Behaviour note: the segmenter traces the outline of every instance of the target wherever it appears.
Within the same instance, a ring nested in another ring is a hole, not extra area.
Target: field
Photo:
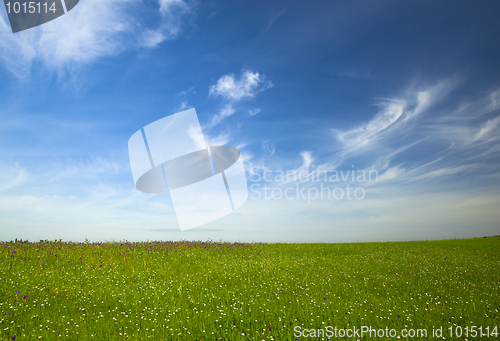
[[[430,335],[426,339],[432,339],[432,331],[442,326],[445,339],[477,339],[470,336],[475,332],[479,339],[498,339],[490,333],[497,331],[500,302],[500,237],[475,239],[410,242],[332,244],[278,244],[203,242],[158,242],[68,243],[53,241],[0,243],[0,340],[145,340],[291,340],[328,339],[327,326],[344,330],[369,326],[375,329],[395,329],[399,336],[402,329],[427,329]],[[454,333],[462,331],[462,337],[449,337],[450,327]],[[375,339],[366,335],[342,339]],[[398,339],[393,336],[378,339]]]

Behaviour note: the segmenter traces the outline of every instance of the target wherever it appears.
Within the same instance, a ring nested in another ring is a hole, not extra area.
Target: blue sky
[[[70,13],[39,27],[12,35],[4,7],[0,12],[0,239],[126,240],[200,240],[311,242],[381,241],[473,237],[500,234],[500,176],[500,25],[497,20],[500,4],[493,1],[476,2],[456,1],[292,1],[82,0]],[[128,158],[127,142],[134,132],[155,120],[189,108],[196,109],[206,139],[213,145],[238,146],[244,159],[250,193],[247,203],[233,214],[196,229],[180,232],[169,195],[141,193],[135,189]],[[378,181],[298,181],[286,182],[276,178],[280,170],[313,173],[318,170],[333,174],[376,171]],[[314,198],[315,190],[345,188],[347,184],[364,192],[362,200]],[[292,199],[276,198],[288,188],[295,194]],[[259,180],[266,170],[269,181]]]

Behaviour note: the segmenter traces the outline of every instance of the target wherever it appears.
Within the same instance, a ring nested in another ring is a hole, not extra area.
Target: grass
[[[323,329],[327,326],[346,328],[369,326],[375,329],[394,328],[398,333],[404,328],[426,328],[430,334],[433,328],[443,327],[443,335],[448,339],[449,327],[482,327],[484,332],[497,326],[500,306],[500,237],[478,239],[408,242],[333,244],[253,244],[206,242],[88,243],[41,242],[36,243],[20,242],[0,243],[0,340],[63,340],[292,340],[309,338],[293,336],[300,329]],[[352,339],[371,339],[365,336]]]

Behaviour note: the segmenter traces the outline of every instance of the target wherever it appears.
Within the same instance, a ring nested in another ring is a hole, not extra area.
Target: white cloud
[[[227,133],[222,133],[218,135],[213,137],[211,135],[207,134],[206,133],[205,137],[209,146],[221,146],[226,145],[229,143],[230,139],[230,135]]]
[[[446,167],[440,168],[426,172],[422,174],[419,176],[415,176],[410,180],[415,181],[433,179],[440,177],[448,176],[457,174],[458,173],[472,168],[474,166],[468,166],[462,165],[464,166],[450,167]]]
[[[491,102],[488,108],[491,112],[500,108],[500,90],[497,90],[490,95],[490,98]]]
[[[219,113],[213,116],[210,123],[205,128],[209,130],[218,124],[224,119],[234,114],[235,110],[232,104],[245,98],[253,98],[258,93],[267,90],[273,86],[272,82],[266,80],[264,76],[260,75],[258,72],[254,73],[248,71],[244,71],[239,80],[235,79],[234,74],[225,75],[220,78],[215,85],[212,86],[209,91],[209,95],[218,95],[223,96],[225,104],[219,112]],[[254,110],[248,110],[251,116],[258,114],[261,109],[256,109]]]
[[[404,173],[405,169],[403,168],[395,167],[394,167],[387,169],[379,178],[379,182],[383,182],[391,180],[396,178],[403,173]]]
[[[124,33],[132,31],[135,23],[127,10],[139,0],[110,0],[106,1],[94,0],[81,1],[72,11],[59,18],[25,32],[4,35],[0,41],[0,47],[1,55],[8,69],[17,76],[25,76],[29,73],[31,66],[34,62],[39,61],[49,68],[61,70],[74,68],[75,64],[91,62],[99,58],[109,56],[119,52],[122,46],[120,39]],[[4,30],[8,30],[9,26],[6,18],[3,14],[0,19],[0,27]]]
[[[72,72],[81,65],[93,62],[101,58],[115,55],[126,49],[137,49],[137,42],[131,36],[138,36],[140,45],[148,47],[153,47],[166,40],[176,38],[182,30],[182,26],[188,15],[192,10],[192,6],[181,0],[160,0],[160,7],[159,14],[162,18],[160,28],[153,30],[139,23],[135,15],[137,11],[137,6],[145,6],[141,0],[88,0],[80,2],[73,10],[62,16],[41,26],[26,31],[13,34],[3,34],[0,40],[0,59],[8,70],[18,77],[27,77],[30,73],[32,65],[37,62],[60,73],[67,71]],[[5,11],[0,11],[0,31],[9,31],[10,27]]]
[[[344,132],[340,131],[336,131],[336,136],[346,149],[351,150],[363,147],[369,144],[381,136],[384,130],[388,128],[396,122],[403,114],[406,105],[406,101],[392,101],[385,104],[385,107],[375,115],[373,119],[367,123],[358,127]]]
[[[190,8],[190,6],[186,1],[182,0],[159,0],[160,6],[160,12],[164,15],[168,15],[171,13],[172,9],[180,8],[181,10],[188,11]]]
[[[332,129],[335,136],[341,144],[341,153],[345,155],[350,153],[370,150],[379,144],[376,144],[383,140],[390,143],[392,139],[399,137],[413,130],[418,125],[418,120],[434,105],[443,99],[453,88],[456,84],[451,82],[441,82],[424,90],[414,92],[410,92],[402,98],[383,99],[378,105],[381,109],[371,120],[357,127],[344,131],[336,129]]]
[[[234,74],[225,75],[220,78],[215,85],[212,86],[209,91],[210,95],[214,94],[222,96],[226,99],[237,101],[246,98],[253,98],[258,93],[267,90],[273,86],[272,82],[265,79],[265,76],[261,75],[258,72],[254,73],[245,70],[239,80],[235,80]]]
[[[190,128],[188,131],[189,136],[194,140],[198,148],[204,149],[208,146],[218,146],[225,145],[229,142],[230,136],[226,133],[222,133],[214,137],[207,133],[203,133],[198,129]]]
[[[195,13],[196,7],[194,1],[176,0],[159,0],[160,8],[160,12],[162,16],[162,20],[158,28],[144,32],[142,39],[142,44],[147,47],[155,47],[167,40],[176,39],[186,25],[186,23],[190,22]]]
[[[314,152],[318,155],[314,161],[312,152],[302,152],[302,165],[288,168],[296,172],[328,171],[351,169],[351,164],[356,166],[356,170],[377,171],[379,175],[379,181],[362,185],[384,197],[390,194],[396,195],[405,188],[414,190],[420,193],[442,191],[451,188],[456,189],[458,180],[464,187],[488,188],[488,182],[500,176],[496,167],[491,166],[491,160],[499,150],[500,134],[497,129],[500,124],[500,116],[491,117],[499,106],[496,101],[497,93],[478,100],[465,106],[461,103],[456,103],[447,95],[452,87],[450,82],[443,82],[435,86],[394,99],[387,99],[381,102],[379,111],[367,122],[348,130],[334,130],[335,136],[340,143],[337,147],[324,154]],[[259,164],[260,169],[285,169],[274,158],[273,165],[264,163],[266,158],[262,157]],[[444,100],[450,105],[436,108],[436,104]],[[463,143],[475,137],[479,143]],[[285,186],[286,182],[272,184],[276,186]],[[469,177],[467,181],[463,182],[463,177]]]
[[[498,91],[489,96],[481,98],[471,103],[451,103],[451,109],[432,110],[432,106],[446,96],[450,89],[445,86],[439,85],[418,93],[413,101],[411,97],[404,99],[403,113],[394,121],[395,117],[387,107],[373,119],[360,127],[344,132],[337,132],[337,136],[343,143],[340,150],[341,159],[346,160],[350,157],[362,154],[364,159],[373,159],[371,168],[376,169],[381,173],[380,182],[391,180],[390,184],[407,185],[415,184],[419,190],[426,190],[421,184],[422,181],[430,181],[437,186],[443,186],[460,176],[475,174],[473,178],[477,186],[487,186],[488,178],[498,176],[498,171],[489,165],[494,154],[498,154],[500,137],[497,129],[500,124],[500,116],[494,112],[500,108],[496,100]],[[396,160],[397,166],[390,164]],[[384,189],[391,185],[384,184]],[[445,82],[439,84],[451,84]],[[459,109],[453,109],[454,105]]]
[[[302,168],[306,169],[307,168],[312,164],[314,160],[310,151],[302,151],[301,154],[303,161],[303,163],[301,167]]]
[[[220,113],[216,115],[212,118],[210,126],[212,127],[216,125],[222,121],[224,119],[234,114],[236,112],[235,111],[231,104],[227,104],[218,112]]]
[[[475,141],[482,139],[485,139],[500,123],[500,116],[493,119],[488,120],[481,128],[476,134],[474,140]]]
[[[191,139],[195,142],[196,146],[200,149],[205,149],[206,147],[205,138],[203,134],[200,129],[198,129],[195,127],[190,127],[188,130],[188,134]]]
[[[211,120],[209,124],[203,127],[205,129],[209,130],[218,124],[224,119],[234,114],[235,113],[235,109],[233,108],[231,104],[227,104],[221,108],[218,114],[214,115]]]
[[[262,149],[267,155],[265,156],[269,157],[275,154],[276,149],[274,144],[267,141],[264,141],[262,144]]]
[[[143,34],[142,41],[142,45],[146,46],[147,47],[155,47],[159,45],[161,43],[166,40],[166,39],[165,35],[160,31],[162,30],[148,30]]]
[[[256,115],[261,112],[261,109],[258,108],[254,110],[249,110],[250,117],[251,116],[252,116]]]

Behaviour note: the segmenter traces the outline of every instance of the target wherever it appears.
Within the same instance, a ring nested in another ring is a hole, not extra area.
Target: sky
[[[82,0],[72,11],[44,25],[12,34],[5,7],[0,7],[0,240],[133,241],[156,240],[216,240],[250,242],[356,242],[417,240],[480,237],[500,234],[500,21],[500,3],[493,1],[304,1]],[[181,232],[170,195],[142,193],[135,188],[128,153],[128,140],[138,130],[156,120],[195,107],[207,144],[232,146],[240,149],[246,170],[249,198],[241,208],[217,221]]]

